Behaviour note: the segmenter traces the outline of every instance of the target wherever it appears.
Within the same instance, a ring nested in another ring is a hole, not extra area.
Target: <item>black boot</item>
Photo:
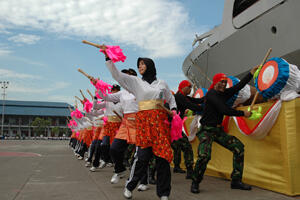
[[[187,170],[186,179],[192,179],[193,172],[193,168],[192,167],[188,167]]]
[[[155,169],[150,169],[149,172],[149,180],[148,178],[149,184],[156,185],[155,173]]]
[[[174,173],[187,173],[185,171],[180,168],[180,166],[175,166],[173,170]]]
[[[199,187],[199,183],[194,181],[193,180],[191,187],[191,192],[194,193],[199,193],[200,192]]]
[[[235,189],[246,190],[250,190],[253,188],[249,185],[245,184],[238,180],[239,181],[232,181],[231,184],[231,189]]]

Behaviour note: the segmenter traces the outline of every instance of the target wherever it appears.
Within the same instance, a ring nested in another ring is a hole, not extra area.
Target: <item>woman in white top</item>
[[[97,104],[93,105],[93,109],[100,109],[104,107],[105,105],[105,115],[108,119],[103,128],[98,139],[103,142],[101,142],[100,146],[102,157],[104,162],[101,163],[99,167],[102,168],[106,166],[112,166],[109,152],[110,148],[110,144],[111,144],[121,124],[122,116],[122,111],[121,104],[117,102],[109,102],[105,101],[105,103]],[[116,85],[113,85],[112,89],[112,93],[115,93],[120,91],[120,86]],[[98,162],[93,162],[93,167],[89,170],[94,172],[95,171],[99,164]]]
[[[138,58],[137,63],[139,72],[142,76],[142,79],[138,77],[128,75],[119,71],[106,54],[106,65],[115,80],[124,88],[135,96],[139,106],[139,110],[136,117],[137,133],[136,140],[136,144],[138,147],[137,156],[132,167],[131,174],[125,186],[124,193],[125,198],[132,198],[132,192],[135,188],[140,180],[146,172],[149,161],[152,155],[154,154],[156,158],[157,176],[157,195],[162,199],[167,199],[170,194],[171,186],[171,176],[169,163],[172,161],[173,155],[171,145],[170,126],[166,122],[168,119],[168,114],[162,107],[165,100],[170,106],[171,110],[176,110],[176,103],[173,95],[165,82],[156,78],[156,69],[153,60],[146,58]],[[103,49],[105,52],[105,47]]]
[[[110,148],[110,154],[112,159],[115,164],[114,169],[114,173],[111,179],[111,184],[115,184],[119,182],[119,180],[125,176],[126,168],[123,163],[124,158],[124,154],[129,144],[136,144],[136,124],[135,122],[136,118],[136,114],[138,110],[138,106],[134,95],[125,90],[122,90],[116,93],[104,95],[100,90],[98,92],[99,96],[103,98],[105,101],[112,102],[120,102],[123,112],[124,116],[122,119],[121,125],[114,139]],[[137,75],[135,71],[131,73],[126,69],[122,70],[122,72],[127,74],[136,76]]]

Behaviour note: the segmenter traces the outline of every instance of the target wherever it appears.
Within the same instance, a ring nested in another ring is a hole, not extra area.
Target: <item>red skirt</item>
[[[96,127],[96,129],[94,131],[94,133],[93,140],[97,140],[99,137],[102,127],[100,126]]]
[[[84,138],[84,142],[87,146],[88,147],[91,145],[93,136],[93,129],[91,128],[89,129],[85,129],[84,134],[85,135]]]
[[[167,114],[164,110],[158,109],[154,109],[152,110],[145,110],[137,112],[136,121],[137,130],[136,137],[136,145],[142,148],[152,147],[152,152],[157,156],[166,159],[170,164],[173,159],[173,154],[171,146],[171,137],[170,132],[171,128],[168,122],[168,118]]]
[[[101,139],[103,139],[103,136],[109,136],[110,138],[110,143],[111,145],[117,132],[118,131],[121,124],[121,122],[108,122],[104,125],[103,130],[104,128],[103,134]]]

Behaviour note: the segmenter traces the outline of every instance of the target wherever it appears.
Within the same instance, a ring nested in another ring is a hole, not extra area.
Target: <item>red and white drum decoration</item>
[[[255,86],[261,95],[266,99],[275,99],[279,98],[282,93],[287,91],[291,91],[300,92],[300,72],[297,66],[290,64],[285,60],[281,58],[274,57],[268,60],[261,69],[258,75],[255,80]]]
[[[205,88],[199,88],[195,93],[193,96],[195,98],[201,98],[205,96],[208,90]]]

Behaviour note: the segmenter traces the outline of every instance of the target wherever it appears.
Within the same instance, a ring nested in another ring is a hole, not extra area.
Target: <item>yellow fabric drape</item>
[[[258,140],[253,139],[240,133],[233,120],[230,120],[229,127],[229,134],[233,135],[240,139],[245,146],[245,155],[243,181],[248,184],[292,196],[300,195],[300,98],[287,102],[282,102],[282,105],[280,113],[276,122],[269,133],[264,139]],[[232,170],[232,153],[216,143],[213,142],[211,158],[206,171],[206,175],[208,175],[230,179],[230,175]],[[195,163],[197,159],[197,149],[199,142],[197,138],[191,143],[193,148]],[[262,115],[273,104],[271,102],[260,104],[263,109]],[[251,129],[255,125],[256,121],[246,120]],[[241,110],[245,110],[247,108],[242,106]],[[190,123],[192,121],[187,119],[186,123]],[[184,167],[183,160],[182,158],[182,167]]]

